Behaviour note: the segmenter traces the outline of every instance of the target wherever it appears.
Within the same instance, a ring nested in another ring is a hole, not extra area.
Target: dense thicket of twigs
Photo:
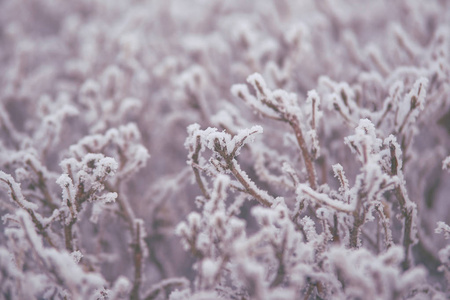
[[[447,299],[450,291],[450,218],[448,200],[450,192],[450,5],[449,1],[361,1],[351,0],[289,1],[190,1],[88,0],[70,1],[0,0],[0,8],[0,240],[0,299]]]

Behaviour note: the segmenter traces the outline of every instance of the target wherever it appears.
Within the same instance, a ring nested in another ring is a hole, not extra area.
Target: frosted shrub
[[[289,1],[178,1],[50,1],[0,0],[0,174],[0,299],[447,299],[450,294],[450,216],[447,201],[450,190],[450,4],[446,1]]]

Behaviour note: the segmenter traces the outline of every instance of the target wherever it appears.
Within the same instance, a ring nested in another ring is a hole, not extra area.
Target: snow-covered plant
[[[0,226],[0,299],[351,299],[447,299],[450,294],[450,217],[447,198],[450,192],[450,2],[443,0],[429,1],[309,0],[217,1],[147,0],[43,1],[0,0]]]

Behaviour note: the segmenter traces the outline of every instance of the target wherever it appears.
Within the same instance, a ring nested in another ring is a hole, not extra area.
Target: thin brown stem
[[[353,210],[353,215],[354,219],[353,228],[350,229],[350,247],[354,248],[358,248],[358,243],[361,225],[363,225],[365,218],[365,213],[364,209],[361,216],[360,212],[362,204],[362,200],[366,197],[366,193],[362,192],[363,193],[358,193],[358,197],[356,207],[354,211]]]
[[[308,180],[310,185],[313,190],[317,190],[317,181],[315,168],[312,159],[310,155],[304,138],[303,133],[300,127],[299,120],[295,117],[290,120],[288,120],[288,122],[291,126],[293,129],[304,160],[308,176]]]
[[[196,181],[203,195],[206,199],[210,199],[210,196],[204,184],[200,174],[199,170],[196,166],[200,165],[199,164],[199,155],[201,148],[201,143],[200,136],[197,136],[195,150],[192,156],[192,160],[193,164],[192,165],[192,169],[193,169]]]
[[[353,227],[350,231],[350,247],[353,248],[357,248],[358,246],[358,242],[360,227],[362,224],[361,218],[360,218],[356,213],[354,222]]]
[[[67,251],[72,252],[74,251],[73,237],[72,228],[75,223],[75,222],[73,219],[70,223],[64,226],[65,242],[65,246]]]
[[[341,116],[344,120],[345,121],[350,125],[348,126],[355,127],[357,125],[352,119],[343,112],[339,105],[340,104],[334,103],[334,108]]]
[[[230,170],[235,177],[243,186],[246,192],[255,198],[258,202],[264,206],[269,207],[273,204],[272,203],[268,201],[260,190],[256,189],[253,188],[246,178],[247,176],[239,167],[234,159],[232,159],[228,164]]]
[[[402,263],[402,266],[404,270],[408,269],[410,265],[409,256],[411,248],[413,241],[411,237],[413,223],[414,207],[411,205],[414,205],[408,197],[405,186],[401,183],[395,187],[394,193],[399,203],[400,208],[404,221],[403,245],[405,253],[404,260]],[[390,145],[391,165],[391,171],[392,175],[397,175],[400,171],[400,175],[402,175],[402,171],[398,169],[398,163],[397,158],[395,154],[395,146],[392,142]],[[411,111],[410,109],[408,116]]]
[[[376,125],[377,128],[379,128],[381,124],[384,120],[387,115],[391,109],[393,104],[389,103],[383,113],[381,117],[378,121]]]
[[[386,215],[384,211],[378,206],[376,206],[375,209],[377,212],[379,216],[379,222],[378,224],[382,223],[381,224],[383,228],[385,236],[385,243],[387,248],[389,249],[392,245],[392,235],[390,231],[389,224],[389,219]]]
[[[135,272],[134,273],[134,279],[133,286],[132,290],[130,294],[130,300],[136,300],[140,299],[139,295],[139,291],[142,280],[142,263],[143,255],[140,242],[141,236],[141,231],[139,222],[136,222],[136,235],[135,240],[132,246],[133,246],[133,260]]]
[[[410,109],[404,119],[398,131],[398,134],[401,134],[405,126],[406,125],[409,118],[411,114],[412,110],[413,109]]]

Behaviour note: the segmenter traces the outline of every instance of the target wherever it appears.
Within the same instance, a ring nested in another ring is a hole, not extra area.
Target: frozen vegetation
[[[450,285],[450,2],[445,0],[364,0],[271,1],[217,0],[76,0],[0,0],[0,299],[172,299],[371,299],[449,299]]]

